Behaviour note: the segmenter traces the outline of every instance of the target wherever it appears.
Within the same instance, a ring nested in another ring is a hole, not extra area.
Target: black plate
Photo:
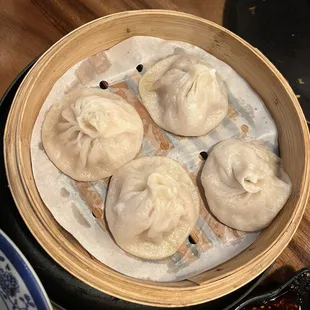
[[[256,296],[249,299],[240,304],[235,310],[245,310],[252,309],[256,306],[256,309],[270,309],[272,304],[281,305],[282,303],[287,305],[290,304],[294,306],[285,308],[285,309],[310,310],[310,269],[305,268],[296,273],[292,278],[278,288],[261,295]]]
[[[0,152],[0,185],[2,201],[1,207],[0,226],[18,246],[35,270],[38,275],[51,299],[56,303],[67,309],[129,309],[137,309],[149,310],[158,308],[139,305],[118,299],[103,293],[87,285],[70,274],[55,262],[44,250],[38,243],[27,228],[20,215],[15,205],[9,190],[4,167],[3,152]],[[226,310],[231,309],[239,303],[265,278],[269,270],[266,270],[264,273],[243,287],[228,295],[214,301],[201,305],[183,308],[193,310],[199,309],[210,310]],[[12,84],[0,102],[0,121],[1,149],[3,149],[3,135],[6,119],[14,96],[21,82],[35,61],[27,66]]]

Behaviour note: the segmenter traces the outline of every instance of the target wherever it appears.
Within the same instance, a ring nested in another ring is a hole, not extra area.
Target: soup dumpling
[[[196,57],[188,55],[174,55],[160,61],[150,68],[143,76],[140,80],[139,87],[139,91],[142,101],[155,123],[162,128],[177,135],[186,136],[198,136],[205,135],[217,126],[224,118],[227,114],[228,108],[227,90],[224,82],[219,76],[214,68],[202,60]]]
[[[199,215],[200,197],[196,187],[188,174],[180,164],[173,160],[166,157],[155,156],[136,159],[128,163],[116,172],[111,179],[106,200],[106,217],[109,228],[116,242],[122,249],[135,256],[147,259],[161,259],[173,255],[184,242],[196,224]]]
[[[143,137],[143,125],[140,117],[134,108],[119,96],[99,89],[90,88],[86,89],[79,89],[65,96],[64,99],[54,104],[48,112],[45,118],[42,129],[42,140],[44,148],[49,158],[62,172],[79,181],[92,181],[111,176],[115,170],[134,158],[140,150]]]
[[[211,211],[223,224],[242,231],[258,231],[268,226],[282,208],[288,199],[291,193],[292,187],[290,179],[281,165],[280,159],[273,153],[269,151],[257,142],[246,142],[234,139],[228,139],[217,144],[213,149],[207,159],[203,168],[201,178],[205,193],[206,198]]]

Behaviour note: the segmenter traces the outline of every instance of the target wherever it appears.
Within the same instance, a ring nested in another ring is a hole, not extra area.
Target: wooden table
[[[203,17],[222,25],[225,0],[109,0],[62,0],[0,0],[0,97],[15,77],[28,63],[47,49],[64,35],[81,25],[96,18],[109,14],[121,11],[143,9],[171,9],[191,13]],[[293,271],[310,265],[310,245],[308,241],[310,234],[310,209],[309,206],[297,232],[289,245],[276,261],[273,268],[273,277],[280,281],[286,279]]]

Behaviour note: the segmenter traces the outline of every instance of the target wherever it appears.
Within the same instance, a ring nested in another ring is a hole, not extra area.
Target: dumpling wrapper
[[[111,176],[115,170],[134,158],[140,150],[143,137],[143,125],[140,117],[134,108],[119,96],[100,89],[90,88],[85,89],[79,89],[68,94],[60,101],[55,103],[47,113],[42,128],[42,140],[45,151],[52,162],[64,173],[76,180],[81,181],[92,181]]]
[[[142,101],[155,123],[162,128],[177,135],[186,136],[198,136],[205,135],[217,126],[224,118],[227,114],[228,110],[228,100],[226,87],[224,82],[219,76],[214,68],[202,60],[194,56],[184,55],[174,55],[158,62],[147,71],[140,80],[139,85],[139,91]]]
[[[146,157],[134,160],[124,166],[115,173],[111,179],[106,200],[106,217],[109,228],[117,244],[125,251],[135,256],[147,259],[161,259],[173,255],[185,241],[196,224],[199,215],[200,197],[197,188],[184,168],[175,161],[166,157],[154,156],[156,157]]]
[[[211,211],[222,223],[238,230],[251,232],[261,230],[269,225],[285,204],[291,194],[292,186],[290,179],[281,165],[280,158],[273,153],[264,148],[260,143],[255,141],[249,142],[233,139],[228,139],[217,144],[213,149],[207,159],[203,169],[201,178],[205,193],[206,198]]]

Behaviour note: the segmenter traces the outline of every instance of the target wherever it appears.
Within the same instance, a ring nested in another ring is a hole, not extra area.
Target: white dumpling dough
[[[228,108],[228,102],[226,86],[213,67],[196,57],[187,55],[174,55],[158,62],[147,71],[140,80],[139,87],[139,91],[142,101],[155,123],[160,127],[175,134],[183,136],[198,136],[205,135],[217,126],[224,118],[227,114]]]
[[[62,100],[55,103],[47,113],[42,128],[42,140],[45,151],[52,162],[64,173],[76,180],[83,181],[92,181],[101,179],[112,175],[114,171],[129,161],[135,158],[141,147],[143,136],[143,125],[140,117],[134,108],[119,96],[100,89],[90,88],[86,89],[79,89],[69,94]]]
[[[207,201],[211,211],[221,222],[233,228],[243,231],[258,231],[268,226],[276,216],[290,196],[292,187],[290,179],[282,167],[279,158],[273,153],[267,150],[258,142],[246,142],[234,139],[228,139],[217,144],[208,157],[204,166],[201,179]]]
[[[196,187],[188,174],[182,166],[173,160],[165,157],[156,156],[137,159],[125,165],[114,174],[110,182],[106,203],[106,217],[109,228],[116,242],[122,249],[135,256],[147,259],[161,259],[173,255],[183,243],[189,235],[196,223],[199,215],[200,197]]]

